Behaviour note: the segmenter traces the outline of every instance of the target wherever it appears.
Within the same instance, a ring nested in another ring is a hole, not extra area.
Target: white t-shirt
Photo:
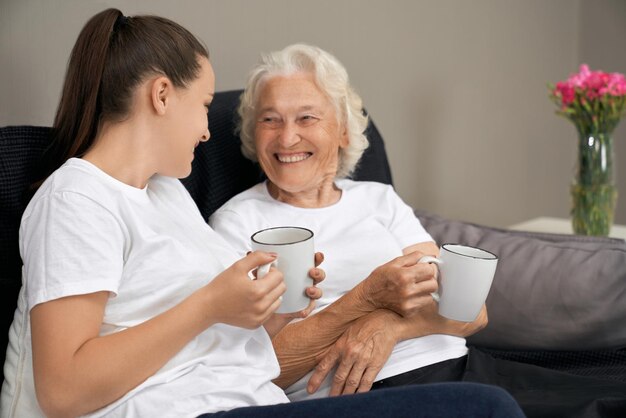
[[[250,236],[258,230],[278,226],[300,226],[313,230],[316,251],[324,252],[325,258],[322,268],[326,271],[326,278],[320,285],[324,294],[318,302],[318,310],[328,306],[364,279],[377,267],[401,255],[404,248],[420,242],[433,241],[414,214],[412,209],[402,201],[391,186],[373,182],[360,182],[344,179],[335,183],[343,191],[340,200],[331,206],[320,208],[300,208],[274,200],[268,193],[266,183],[260,183],[232,198],[209,218],[209,222],[216,232],[225,238],[240,255],[250,250]],[[467,351],[464,338],[437,334],[403,341],[396,345],[389,359],[376,377],[377,381],[431,364],[465,355]],[[331,385],[331,374],[313,396],[306,393],[306,386],[311,372],[286,390],[291,401],[327,396]]]
[[[80,159],[71,159],[43,183],[23,214],[20,230],[20,250],[24,264],[22,273],[23,283],[14,320],[10,331],[1,401],[2,417],[32,417],[43,416],[36,400],[33,381],[30,311],[37,304],[63,297],[101,291],[110,291],[100,334],[106,335],[137,325],[172,307],[220,273],[239,258],[229,245],[204,222],[194,202],[179,180],[155,175],[144,189],[133,188],[109,176],[90,163]],[[270,381],[279,374],[279,366],[269,338],[263,327],[251,331],[218,323],[198,335],[156,373],[116,402],[89,415],[93,417],[194,417],[200,414],[251,405],[275,404],[289,401],[281,390]]]

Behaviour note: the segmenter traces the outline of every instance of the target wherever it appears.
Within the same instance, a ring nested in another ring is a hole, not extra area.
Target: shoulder
[[[370,181],[363,181],[343,180],[337,182],[338,187],[345,191],[346,203],[352,205],[360,207],[367,207],[372,212],[377,213],[380,217],[384,212],[391,216],[398,211],[413,211],[397,193],[392,185]]]
[[[31,200],[24,214],[26,216],[37,206],[52,201],[67,202],[69,205],[72,202],[81,202],[86,204],[91,201],[95,206],[99,205],[106,206],[107,201],[110,201],[111,193],[110,188],[103,182],[98,177],[97,173],[91,169],[89,165],[81,160],[73,158],[68,161],[48,177],[37,191]]]
[[[378,197],[386,195],[396,195],[396,194],[392,186],[387,184],[371,181],[356,181],[349,179],[342,179],[335,182],[340,189],[347,191],[349,193],[363,195],[372,197],[374,196]]]
[[[228,211],[237,212],[245,208],[254,206],[261,202],[266,202],[272,200],[267,192],[266,186],[265,182],[261,182],[242,192],[241,192],[233,197],[221,206],[215,213],[219,213],[223,211]]]

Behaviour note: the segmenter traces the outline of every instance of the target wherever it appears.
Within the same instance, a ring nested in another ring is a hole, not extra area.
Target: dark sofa
[[[582,375],[601,377],[626,382],[626,244],[621,240],[550,234],[517,232],[447,219],[419,209],[416,214],[438,243],[455,242],[480,246],[499,255],[500,259],[493,286],[488,298],[489,325],[486,329],[468,339],[468,343],[496,356],[535,364]],[[12,320],[21,283],[21,261],[18,249],[18,231],[21,215],[26,205],[27,190],[39,157],[47,144],[50,128],[31,126],[7,126],[0,129],[0,290],[3,300],[0,310],[0,352],[4,360],[8,330]],[[190,192],[205,219],[227,199],[263,179],[257,166],[244,158],[239,151],[239,141],[234,135],[234,116],[240,90],[216,93],[209,117],[211,140],[198,146],[191,176],[181,181]],[[383,140],[372,122],[367,132],[370,144],[354,176],[357,180],[370,180],[393,184]]]

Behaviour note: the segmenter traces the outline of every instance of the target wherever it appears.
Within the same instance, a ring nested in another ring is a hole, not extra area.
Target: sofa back
[[[5,301],[0,307],[0,357],[3,365],[8,338],[8,330],[13,319],[21,282],[21,260],[18,247],[18,233],[21,216],[27,204],[27,187],[33,180],[34,169],[43,151],[48,144],[51,128],[35,126],[9,126],[0,128],[0,293]],[[196,150],[191,176],[181,180],[197,204],[205,220],[219,207],[233,196],[259,182],[263,177],[257,165],[241,155],[239,138],[234,134],[236,111],[241,89],[216,93],[209,114],[208,120],[211,137],[209,141],[201,144]],[[371,121],[367,133],[370,143],[353,177],[359,180],[369,180],[392,184],[392,178],[383,141],[375,125]]]

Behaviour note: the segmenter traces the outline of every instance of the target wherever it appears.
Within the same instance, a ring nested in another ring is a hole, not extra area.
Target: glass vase
[[[617,190],[615,186],[615,174],[612,132],[579,132],[579,139],[577,161],[575,178],[571,187],[572,205],[571,211],[574,234],[598,236],[608,236],[613,220],[617,199]]]

